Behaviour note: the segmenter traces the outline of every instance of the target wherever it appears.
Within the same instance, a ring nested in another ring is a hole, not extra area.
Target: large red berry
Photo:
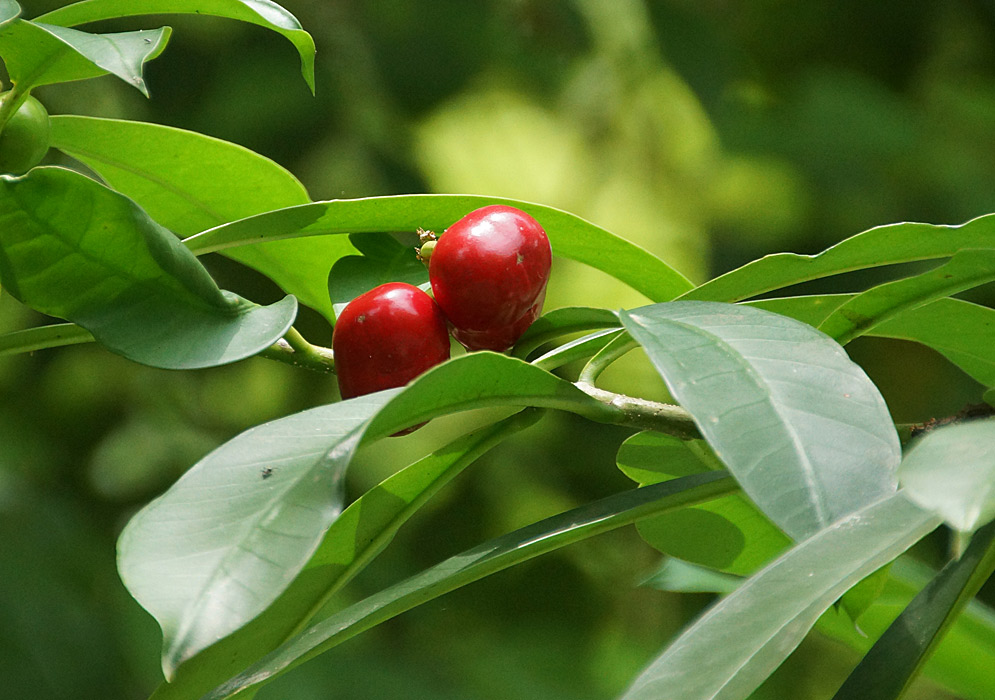
[[[407,283],[386,283],[357,297],[345,307],[337,320],[333,334],[333,350],[340,391],[343,399],[404,385],[425,371],[449,358],[450,346],[446,320],[438,306],[429,295]]]
[[[454,337],[470,350],[485,349],[503,351],[511,347],[541,312],[551,265],[551,250],[547,234],[533,217],[510,206],[494,205],[475,210],[452,225],[441,235],[430,256],[429,273],[433,294],[451,324]]]

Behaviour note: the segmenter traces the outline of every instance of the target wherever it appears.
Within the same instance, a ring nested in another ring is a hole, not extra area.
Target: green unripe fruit
[[[14,114],[12,114],[0,132],[0,172],[21,174],[39,163],[48,151],[50,126],[48,114],[43,105],[35,97],[28,96]]]

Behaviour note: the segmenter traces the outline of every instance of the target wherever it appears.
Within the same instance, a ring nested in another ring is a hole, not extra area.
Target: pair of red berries
[[[425,371],[450,357],[449,332],[469,350],[504,351],[511,347],[538,316],[543,304],[551,263],[551,248],[544,229],[529,215],[512,207],[496,205],[475,210],[448,228],[435,244],[428,261],[430,283],[435,299],[416,287],[403,283],[385,283],[351,301],[339,316],[333,334],[333,349],[341,396],[347,398],[404,385]]]

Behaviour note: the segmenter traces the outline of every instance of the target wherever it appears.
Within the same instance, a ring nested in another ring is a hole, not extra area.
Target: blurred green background
[[[151,101],[111,77],[37,90],[50,111],[145,120],[200,131],[264,153],[297,174],[315,200],[413,192],[463,192],[522,198],[570,210],[646,247],[698,282],[770,252],[812,253],[869,227],[904,220],[954,224],[995,210],[995,1],[802,3],[667,0],[285,0],[317,43],[317,96],[309,95],[290,44],[258,27],[208,18],[144,18],[92,27],[101,31],[173,25],[173,40],[163,56],[147,66]],[[124,592],[114,569],[114,541],[127,518],[211,449],[251,425],[336,398],[334,382],[261,359],[189,374],[146,369],[93,347],[81,346],[0,360],[0,698],[144,698],[158,682],[158,627]],[[325,655],[260,693],[263,699],[613,699],[664,644],[711,599],[707,595],[677,596],[639,586],[660,560],[629,528],[518,567],[413,611]],[[354,600],[496,534],[631,485],[613,466],[614,451],[628,433],[565,416],[551,416],[482,459],[419,515],[344,596]],[[897,422],[947,415],[980,398],[980,389],[934,353],[896,341],[860,340],[848,349],[880,385]],[[851,651],[814,635],[757,694],[757,698],[828,698],[857,659]],[[473,414],[435,421],[415,434],[364,449],[351,474],[350,493],[357,495],[403,464],[487,417]],[[557,260],[546,306],[632,307],[645,300],[594,271]],[[221,257],[206,261],[221,284],[262,302],[277,298],[267,281]],[[605,376],[610,387],[653,396],[662,386],[635,354]],[[0,295],[0,332],[44,321]],[[317,314],[305,312],[299,326],[313,342],[329,343],[330,330]],[[876,278],[855,275],[805,291],[862,288]],[[25,0],[29,19],[64,2]],[[951,698],[923,680],[912,698]],[[921,549],[934,564],[943,554],[942,536]],[[992,302],[984,289],[972,298]]]

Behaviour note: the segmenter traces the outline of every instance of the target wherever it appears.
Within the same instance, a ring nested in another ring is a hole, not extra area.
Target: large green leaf
[[[22,11],[20,5],[14,0],[0,0],[0,32],[8,24],[19,17]]]
[[[433,495],[481,455],[510,435],[535,423],[542,412],[528,410],[464,436],[396,473],[352,503],[331,525],[318,548],[301,573],[278,599],[258,617],[224,640],[209,647],[182,665],[171,682],[162,685],[153,696],[157,700],[196,699],[270,652],[306,625],[327,599],[344,585],[387,545],[399,528]]]
[[[724,473],[715,472],[685,477],[667,482],[629,491],[596,501],[507,534],[462,553],[328,617],[290,640],[264,659],[210,693],[204,700],[220,700],[268,681],[308,659],[394,616],[493,573],[572,543],[671,509],[710,499],[727,492],[735,485]]]
[[[254,355],[285,334],[296,314],[296,301],[292,296],[265,308],[218,289],[209,274],[172,234],[153,221],[131,200],[78,173],[60,168],[35,168],[24,177],[0,177],[0,280],[8,293],[40,312],[70,320],[88,330],[103,346],[138,362],[164,368],[187,369],[225,364]]]
[[[0,52],[12,81],[22,92],[40,85],[86,79],[112,73],[148,96],[143,76],[144,63],[158,56],[167,44],[171,30],[168,26],[158,29],[109,34],[93,34],[76,30],[15,19],[0,29]]]
[[[404,282],[415,286],[424,285],[429,282],[427,266],[418,258],[415,246],[405,246],[390,235],[368,234],[350,234],[349,240],[363,255],[350,255],[337,259],[328,276],[328,292],[336,316],[353,299],[379,285],[390,282]]]
[[[898,437],[882,396],[860,367],[851,361],[839,345],[805,323],[748,306],[705,302],[672,302],[621,313],[624,326],[643,347],[677,401],[690,412],[709,444],[761,510],[793,539],[800,540],[896,489],[894,473],[901,455]]]
[[[937,513],[953,528],[962,532],[971,532],[995,519],[995,419],[982,419],[944,427],[932,431],[916,442],[900,466],[899,479],[907,496],[922,507]]]
[[[710,502],[641,521],[637,527],[642,537],[660,551],[690,562],[741,575],[752,573],[791,544],[791,540],[774,525],[740,492]],[[684,441],[669,435],[644,431],[624,441],[617,455],[617,466],[630,478],[642,485],[662,482],[681,476],[722,468],[703,440]]]
[[[187,14],[210,15],[240,20],[261,26],[281,34],[293,44],[300,55],[302,74],[310,89],[314,92],[314,67],[315,47],[313,39],[301,26],[298,20],[284,8],[271,0],[140,0],[84,0],[54,10],[36,18],[50,24],[72,26],[111,18],[156,14]]]
[[[946,263],[924,273],[876,286],[854,297],[837,308],[819,325],[819,329],[843,344],[869,332],[877,326],[903,312],[933,301],[995,280],[995,249],[965,249],[957,253]]]
[[[307,203],[309,198],[304,187],[292,174],[273,161],[240,146],[194,132],[147,123],[66,115],[52,116],[51,145],[84,162],[114,188],[136,201],[157,221],[181,237],[212,227],[275,209]],[[297,241],[279,241],[227,250],[225,254],[267,275],[284,290],[331,318],[332,311],[327,292],[328,271],[336,259],[356,251],[344,237],[333,236]]]
[[[949,563],[911,602],[905,610],[879,639],[834,696],[834,700],[898,700],[918,673],[958,616],[995,569],[995,524],[990,524],[977,533],[962,557]]]
[[[867,335],[914,341],[936,350],[984,386],[995,386],[995,309],[953,298],[943,298],[903,312],[874,327]],[[831,313],[854,296],[844,294],[781,298],[752,301],[748,304],[795,318],[816,327]]]
[[[739,586],[735,591],[717,603],[655,659],[624,695],[622,700],[659,700],[666,697],[687,700],[743,700],[794,650],[825,610],[853,585],[899,555],[938,525],[939,519],[913,505],[897,492],[852,513],[797,545]]]
[[[188,239],[187,243],[197,254],[270,240],[360,232],[415,231],[419,228],[441,231],[472,210],[490,204],[505,204],[520,208],[535,217],[548,234],[554,255],[572,259],[608,273],[655,301],[668,300],[693,287],[682,275],[647,251],[593,224],[561,210],[516,200],[470,195],[403,195],[320,202],[276,211],[220,226]]]
[[[965,248],[991,248],[995,235],[995,215],[985,215],[958,226],[944,226],[919,223],[902,223],[876,227],[847,239],[816,255],[800,255],[792,253],[778,253],[749,263],[707,282],[684,295],[684,299],[732,302],[799,283],[851,271],[894,264],[949,257]]]
[[[121,536],[119,566],[122,579],[136,599],[160,622],[164,636],[163,664],[167,677],[186,659],[248,622],[274,601],[307,562],[342,505],[337,488],[359,440],[383,437],[443,414],[485,406],[541,406],[571,410],[592,417],[610,418],[615,412],[567,382],[519,360],[489,352],[464,355],[435,368],[404,389],[395,389],[309,410],[253,428],[217,449],[191,468],[173,487],[135,516]]]

